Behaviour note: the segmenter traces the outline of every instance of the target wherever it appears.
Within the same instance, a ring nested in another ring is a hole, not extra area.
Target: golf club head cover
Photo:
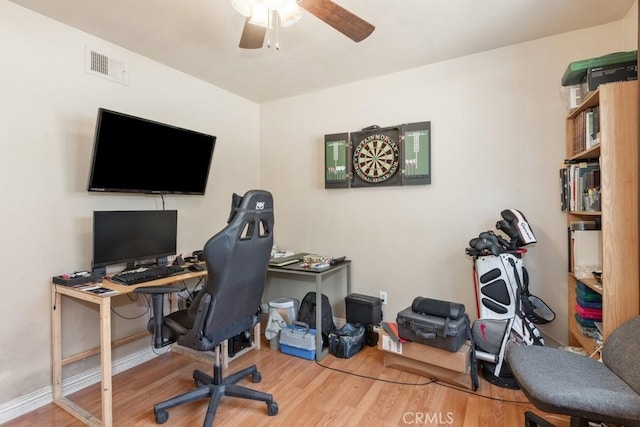
[[[503,219],[496,223],[496,229],[500,230],[506,234],[510,239],[507,243],[507,247],[512,250],[516,249],[518,245],[519,241],[519,234],[516,229],[511,226],[507,221]]]
[[[469,245],[470,247],[475,249],[483,253],[487,251],[496,256],[500,255],[502,253],[502,249],[500,245],[492,240],[487,239],[478,237],[470,240]]]
[[[496,234],[492,231],[485,231],[487,232],[483,232],[478,236],[482,239],[485,239],[495,244],[500,246],[505,249],[512,249],[510,246],[510,242],[509,242],[502,237]]]
[[[537,242],[537,241],[529,224],[524,215],[519,211],[515,209],[502,210],[501,214],[502,218],[508,222],[510,226],[516,230],[518,234],[518,243],[517,247],[525,246]]]

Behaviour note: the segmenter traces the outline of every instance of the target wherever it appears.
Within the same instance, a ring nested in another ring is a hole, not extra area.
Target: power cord
[[[322,364],[316,360],[315,363],[319,366],[331,370],[349,375],[367,379],[393,384],[399,385],[422,386],[431,384],[436,382],[436,380],[431,379],[427,382],[423,383],[408,383],[396,381],[382,379],[355,373],[336,368],[330,367]]]
[[[378,381],[399,385],[422,386],[433,384],[459,391],[478,397],[489,400],[515,404],[522,404],[529,405],[530,401],[525,401],[502,399],[484,395],[458,387],[452,385],[446,384],[434,379],[430,379],[428,382],[420,383],[409,383],[387,380],[364,375],[336,368],[321,364],[319,361],[315,361],[318,366],[331,370],[358,377]]]
[[[489,400],[501,402],[503,403],[522,404],[527,405],[531,403],[528,401],[524,401],[504,399],[484,395],[458,387],[435,380],[434,381],[435,383],[443,387],[459,391],[471,395]]]

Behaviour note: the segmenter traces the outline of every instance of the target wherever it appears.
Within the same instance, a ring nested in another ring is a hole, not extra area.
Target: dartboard
[[[354,169],[359,178],[366,182],[374,184],[384,182],[393,176],[398,169],[398,145],[391,137],[381,134],[376,134],[365,137],[356,147],[353,153],[353,163]]]

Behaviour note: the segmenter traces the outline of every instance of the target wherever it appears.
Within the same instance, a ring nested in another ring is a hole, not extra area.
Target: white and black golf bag
[[[522,247],[537,242],[524,215],[516,209],[502,210],[502,219],[495,226],[508,236],[509,240],[490,231],[480,233],[479,237],[471,240],[466,252],[473,257],[474,267],[474,276],[478,318],[472,325],[472,334],[477,359],[481,362],[483,374],[488,381],[501,387],[518,388],[504,357],[508,343],[523,345],[544,345],[544,341],[535,325],[551,322],[555,317],[555,313],[549,309],[543,301],[529,293],[528,286],[529,276],[522,259],[527,250]]]

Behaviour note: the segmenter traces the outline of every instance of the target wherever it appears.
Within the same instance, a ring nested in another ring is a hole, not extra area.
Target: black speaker
[[[251,346],[251,338],[252,336],[251,329],[244,331],[228,340],[228,356],[233,357],[242,350]]]
[[[204,261],[204,251],[202,250],[195,250],[197,251],[193,251],[192,254],[193,256],[197,257],[198,261]]]

